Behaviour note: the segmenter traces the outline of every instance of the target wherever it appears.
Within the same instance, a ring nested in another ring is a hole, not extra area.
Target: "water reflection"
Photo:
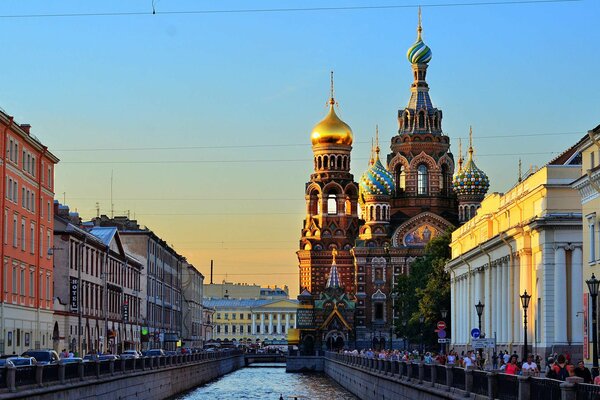
[[[323,374],[286,373],[285,368],[265,366],[258,368],[244,368],[198,388],[183,395],[176,397],[176,400],[219,400],[242,399],[279,400],[281,394],[285,400],[292,399],[297,395],[299,399],[308,400],[357,400],[357,398],[338,385],[333,381]]]

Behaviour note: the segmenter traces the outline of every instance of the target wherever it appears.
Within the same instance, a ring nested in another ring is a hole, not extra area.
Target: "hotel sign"
[[[72,311],[78,311],[78,279],[74,277],[70,277],[70,306]]]
[[[314,326],[314,313],[313,309],[302,309],[302,308],[297,310],[297,328],[313,328]]]

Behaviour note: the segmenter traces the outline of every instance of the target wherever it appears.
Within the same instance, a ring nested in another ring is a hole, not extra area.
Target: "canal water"
[[[325,375],[320,373],[286,373],[285,368],[266,365],[252,364],[252,367],[243,368],[174,398],[176,400],[219,400],[242,399],[279,400],[281,395],[286,400],[297,398],[303,400],[359,400],[354,396]]]

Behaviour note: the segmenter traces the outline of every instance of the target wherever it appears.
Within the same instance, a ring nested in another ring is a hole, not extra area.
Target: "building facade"
[[[524,312],[519,298],[526,291],[531,297],[527,313],[528,317],[527,333],[530,352],[542,356],[554,352],[569,352],[574,360],[580,359],[583,339],[582,244],[581,209],[575,191],[569,184],[580,175],[581,156],[574,146],[541,169],[533,172],[504,194],[493,193],[485,198],[475,216],[451,234],[452,259],[446,266],[451,275],[451,294],[452,346],[459,351],[470,346],[470,329],[478,327],[478,317],[475,306],[479,302],[483,303],[482,332],[489,338],[496,338],[497,349],[522,354],[524,341]]]
[[[588,132],[588,136],[583,139],[578,146],[582,159],[582,175],[571,185],[574,189],[578,190],[581,198],[582,215],[583,247],[583,263],[582,280],[583,302],[582,306],[583,316],[583,358],[588,366],[593,366],[593,346],[592,301],[586,281],[594,274],[596,278],[600,277],[600,232],[600,125]]]
[[[253,299],[277,299],[275,298],[285,299],[289,298],[289,290],[287,286],[281,288],[277,286],[271,287],[261,287],[260,285],[243,283],[236,283],[223,281],[222,283],[210,283],[204,285],[204,296],[212,298],[230,298]]]
[[[94,227],[87,229],[82,227],[78,214],[69,212],[68,207],[55,203],[54,248],[55,280],[54,284],[55,298],[53,337],[53,348],[58,351],[65,349],[76,352],[82,356],[92,352],[108,352],[119,354],[124,350],[141,348],[140,326],[142,322],[141,307],[144,301],[141,294],[140,283],[142,263],[128,254],[125,250],[118,232],[115,227]]]
[[[201,336],[204,344],[208,343],[213,341],[214,335],[214,319],[215,309],[207,306],[203,303],[202,310],[202,331]]]
[[[147,228],[141,227],[137,222],[126,217],[120,217],[110,218],[103,215],[86,224],[93,226],[117,228],[126,250],[144,263],[141,287],[142,296],[147,300],[142,308],[143,328],[148,331],[148,335],[143,337],[142,349],[161,348],[174,351],[182,337],[182,309],[183,305],[182,288],[182,272],[185,259],[153,232]]]
[[[183,273],[182,283],[183,297],[183,314],[182,345],[185,347],[198,348],[202,348],[204,344],[203,327],[203,286],[204,276],[191,264],[185,262],[182,269]]]
[[[213,340],[225,344],[286,344],[288,330],[296,327],[296,312],[298,308],[298,302],[294,300],[283,299],[271,300],[239,299],[224,299],[204,298],[204,306],[215,310],[213,322],[214,321]]]
[[[0,314],[1,335],[0,340],[0,354],[19,354],[28,349],[52,346],[52,333],[53,263],[48,251],[52,246],[54,181],[54,166],[59,161],[30,131],[31,127],[26,124],[17,124],[12,117],[0,110],[0,123],[3,185],[1,198],[3,211],[0,215],[2,231],[2,245],[0,249],[2,262],[0,276],[1,283]]]

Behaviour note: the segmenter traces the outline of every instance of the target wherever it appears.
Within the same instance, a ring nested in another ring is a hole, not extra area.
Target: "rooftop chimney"
[[[28,135],[30,134],[31,126],[30,124],[20,124],[21,129],[27,133]]]

